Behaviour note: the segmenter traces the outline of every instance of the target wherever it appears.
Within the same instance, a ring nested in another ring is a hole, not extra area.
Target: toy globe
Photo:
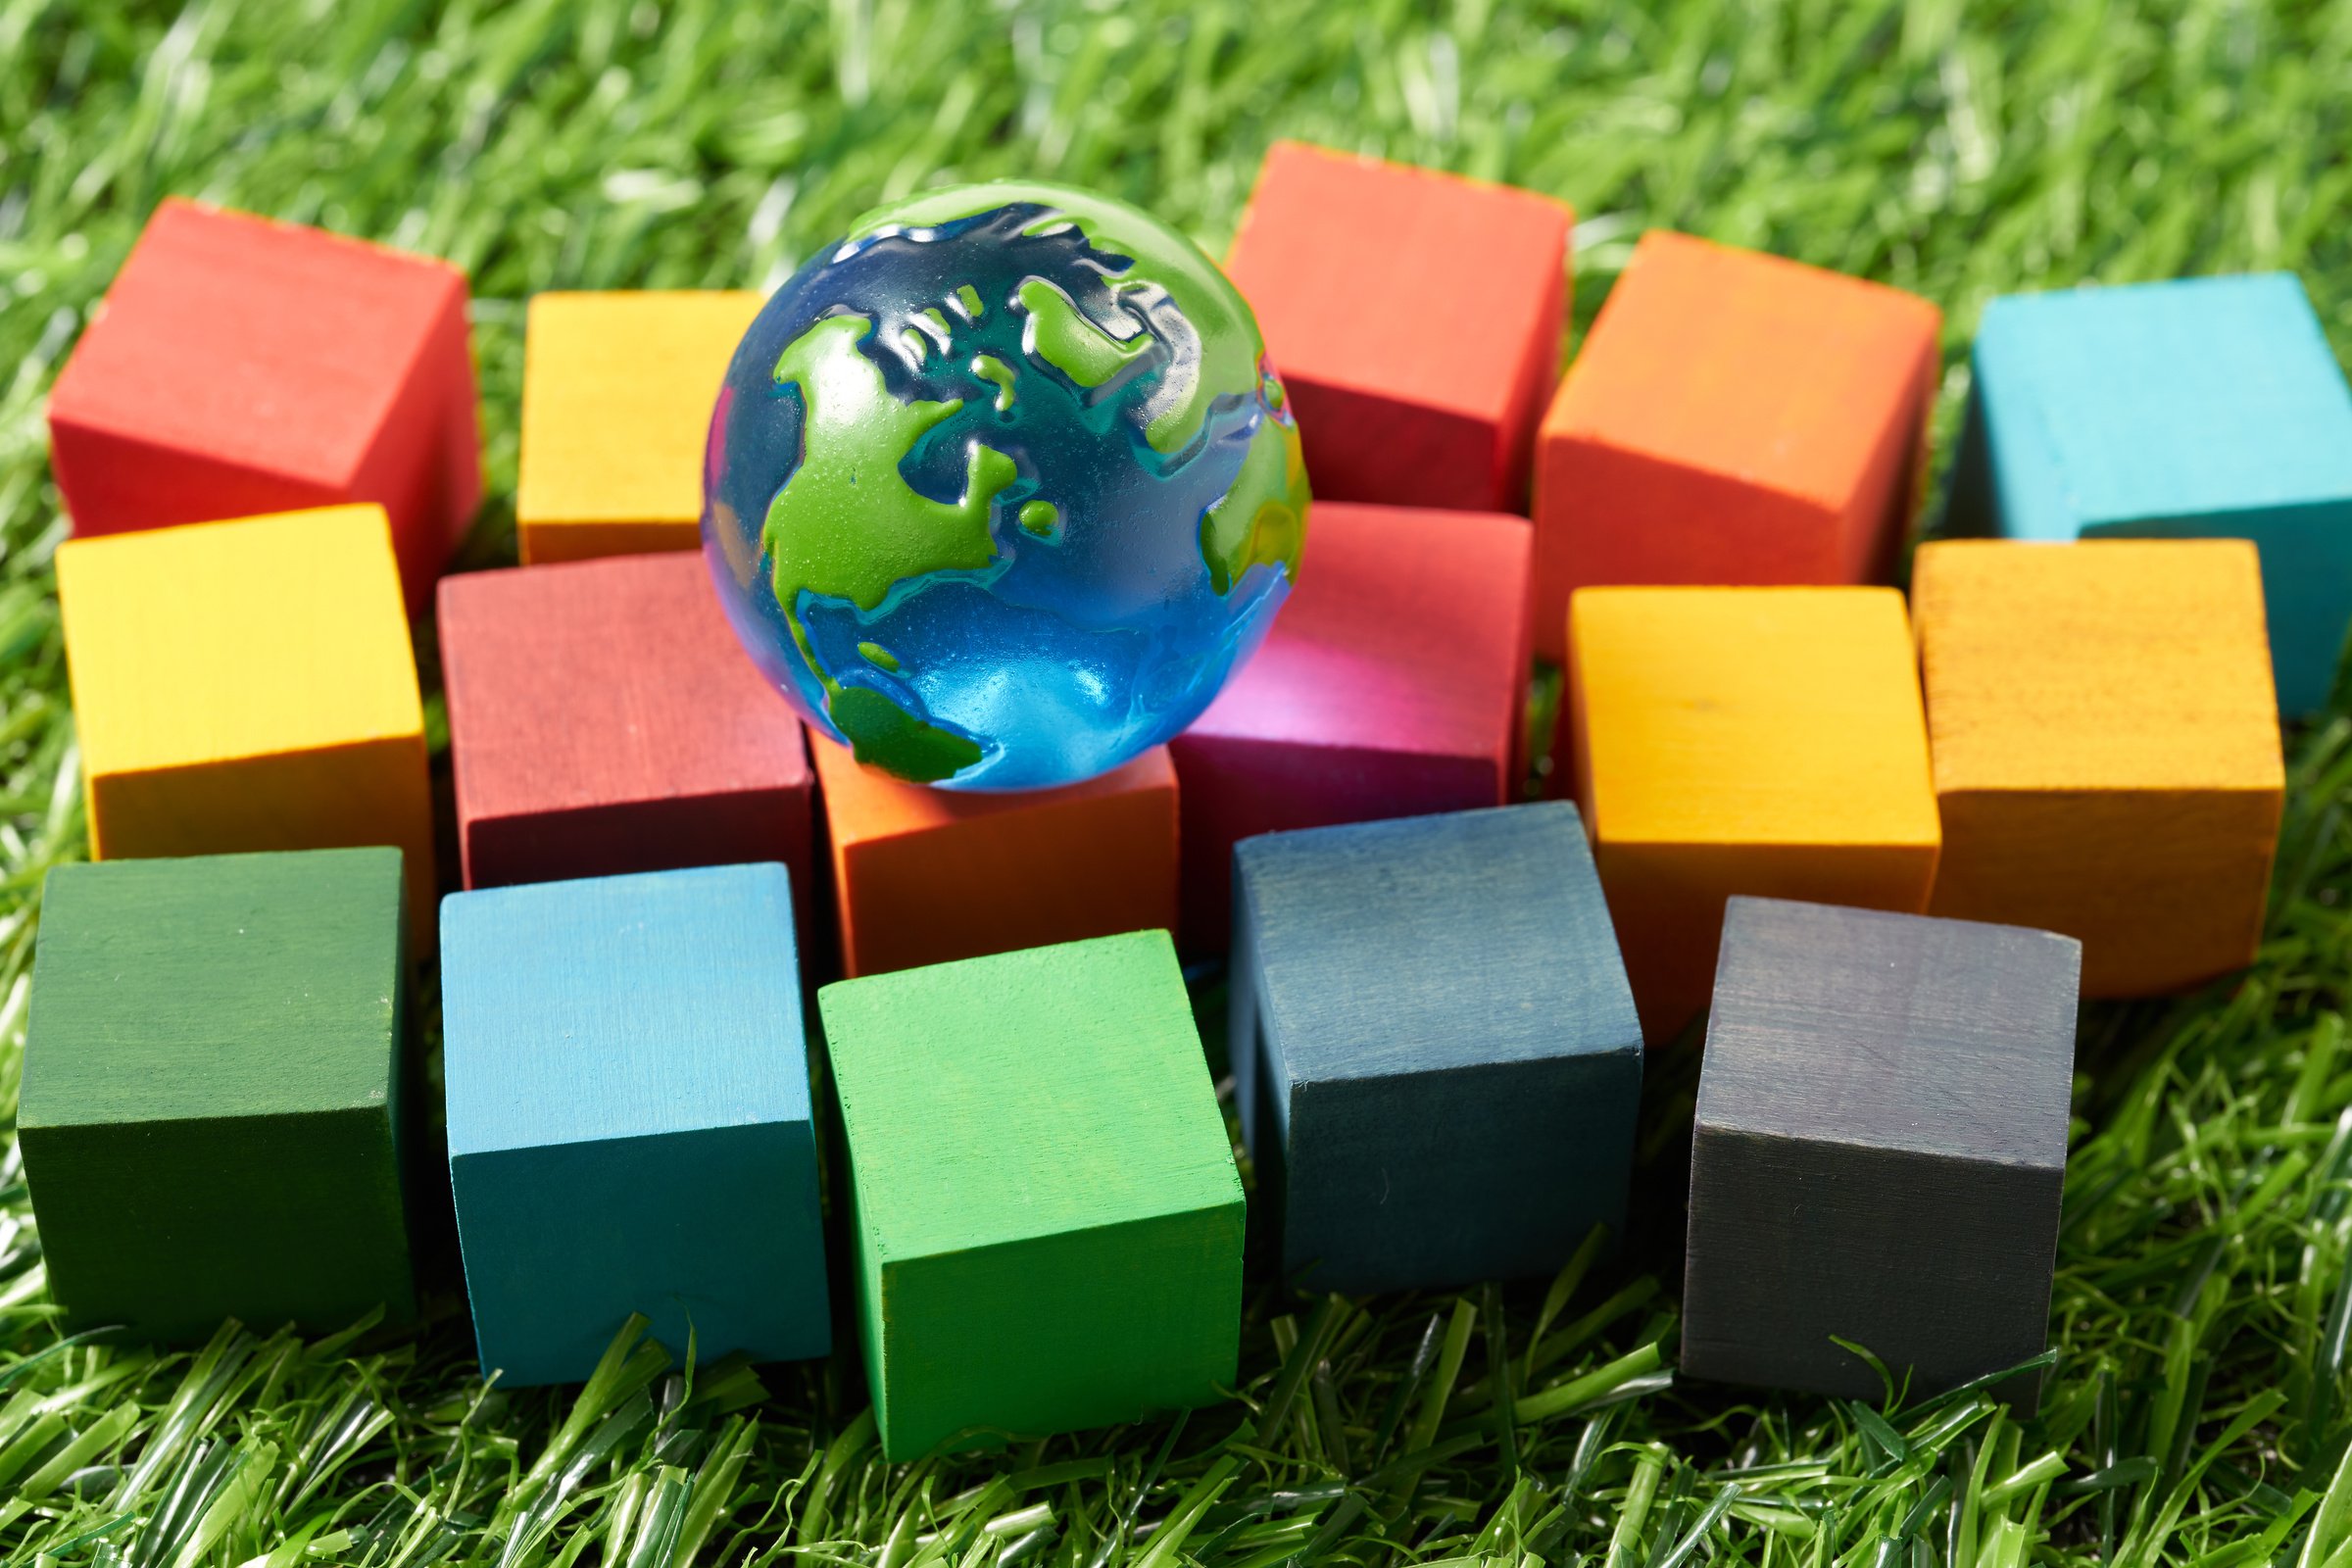
[[[1297,573],[1309,502],[1297,429],[1250,309],[1215,265],[1173,229],[1126,203],[1065,186],[1009,182],[940,189],[874,212],[792,277],[763,307],[733,357],[712,415],[706,468],[703,537],[727,613],[754,659],[812,724],[891,774],[957,789],[1005,790],[1068,784],[1107,770],[1183,729],[1263,639]]]

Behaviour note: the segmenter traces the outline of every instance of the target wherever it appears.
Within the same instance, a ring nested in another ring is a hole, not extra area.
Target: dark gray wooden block
[[[1691,1376],[1877,1399],[1879,1377],[1835,1338],[1865,1346],[1917,1393],[1931,1393],[2020,1364],[2044,1348],[2065,1160],[2082,948],[2074,939],[2029,929],[1737,896],[1728,905],[1696,1105],[1681,1365]],[[2038,1398],[2038,1377],[2011,1378],[1999,1392],[2029,1409]]]
[[[1573,805],[1550,803],[1266,835],[1237,845],[1231,1038],[1245,1134],[1256,1158],[1261,1199],[1280,1204],[1283,1272],[1318,1288],[1359,1292],[1551,1273],[1597,1222],[1622,1227],[1642,1063],[1640,1025],[1583,827]]]

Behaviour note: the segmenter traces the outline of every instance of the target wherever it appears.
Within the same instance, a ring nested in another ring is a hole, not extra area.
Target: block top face
[[[1284,376],[1394,391],[1400,400],[1492,420],[1507,415],[1526,344],[1509,330],[1533,319],[1542,302],[1562,283],[1573,213],[1563,204],[1530,192],[1293,142],[1277,142],[1269,149],[1225,268],[1254,310],[1275,365]]]
[[[126,772],[422,734],[422,712],[409,628],[385,513],[363,504],[65,542],[55,555],[73,692],[87,769],[93,773]]]
[[[730,358],[764,298],[757,291],[617,291],[536,294],[528,306],[516,498],[517,521],[693,521],[701,515],[704,446],[718,387]]]
[[[49,872],[43,896],[19,1121],[24,1128],[309,1113],[383,1107],[393,1084],[401,1046],[394,1034],[404,971],[402,853],[386,847],[68,864]]]
[[[340,486],[355,475],[438,321],[466,301],[466,275],[446,263],[306,227],[168,198],[158,207],[55,385],[50,404],[51,419],[121,429],[147,440]]]
[[[441,647],[457,761],[457,784],[467,817],[479,819],[630,801],[805,786],[811,774],[799,718],[744,654],[720,610],[700,552],[676,552],[470,573],[443,579],[439,591]]]
[[[1242,1203],[1240,1182],[1170,937],[1152,930],[836,982],[819,992],[819,1007],[857,1177],[859,1221],[886,1261]]]
[[[1937,790],[2283,790],[2284,778],[2256,546],[2246,540],[2095,541],[2067,545],[1983,540],[1931,541],[1916,554],[1913,590]]]
[[[2000,297],[1985,307],[1972,355],[1997,462],[2004,531],[2023,539],[2069,539],[2088,527],[2352,499],[2352,395],[2299,280],[2289,273],[2206,278]]]
[[[1524,681],[1525,608],[1533,549],[1532,529],[1520,518],[1499,514],[1319,502],[1315,507],[1299,578],[1266,641],[1187,732],[1192,735],[1292,742],[1441,756],[1483,755],[1496,747],[1495,714],[1514,712],[1517,687]]]
[[[1323,1082],[1604,1053],[1642,1054],[1642,1032],[1583,826],[1574,805],[1556,802],[1264,835],[1237,846],[1236,866],[1252,932],[1261,1002],[1294,1082]]]
[[[2023,928],[1746,897],[1729,899],[1695,1112],[1700,1132],[1729,1131],[2062,1171],[2065,1163],[2082,945],[2071,938]]]
[[[454,1154],[809,1119],[808,1067],[790,891],[783,866],[761,862],[453,893],[443,900],[441,935],[450,1151]]]
[[[837,848],[1004,815],[1057,808],[1151,790],[1174,791],[1175,773],[1165,746],[1153,748],[1107,773],[1076,784],[1042,790],[994,793],[942,790],[905,781],[857,762],[848,749],[813,734],[808,743],[823,794],[828,825]]]
[[[1934,846],[1941,842],[1913,648],[1901,595],[1886,588],[1609,587],[1578,590],[1570,604],[1571,664],[1592,827],[1602,843]]]
[[[1589,439],[1831,507],[1843,507],[1870,466],[1888,416],[1902,410],[1917,418],[1922,369],[1936,351],[1941,316],[1934,304],[1894,288],[1662,229],[1644,233],[1595,320],[1545,416],[1544,435]]]

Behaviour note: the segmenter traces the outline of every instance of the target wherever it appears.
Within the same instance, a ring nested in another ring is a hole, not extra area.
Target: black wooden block
[[[1696,1108],[1681,1366],[1693,1377],[1878,1399],[1879,1376],[1837,1339],[1866,1347],[1920,1395],[2012,1368],[2044,1349],[2063,1179],[2082,949],[2073,938],[2012,927],[1736,896],[1728,905]],[[2027,1409],[2038,1401],[2038,1376],[2008,1379],[1997,1392]]]

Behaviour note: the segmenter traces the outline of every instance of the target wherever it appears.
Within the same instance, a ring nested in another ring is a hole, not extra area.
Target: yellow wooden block
[[[698,547],[705,445],[716,392],[733,352],[764,299],[754,290],[539,293],[528,307],[516,505],[518,543],[524,564]]]
[[[385,511],[364,504],[65,542],[56,559],[93,856],[101,859],[374,845],[403,850],[413,917],[429,932],[434,906],[431,801],[418,683]]]
[[[2250,963],[2259,941],[2285,780],[2256,545],[2242,539],[2057,543],[1959,540],[1924,545],[1916,558],[1913,590],[1945,846],[1930,912],[2056,930],[2082,940],[2084,996],[2133,996],[2180,989]]]
[[[1940,835],[1911,637],[1900,594],[1881,587],[1603,587],[1579,590],[1571,600],[1569,676],[1575,785],[1649,1044],[1666,1044],[1706,1004],[1727,897],[1740,893],[1918,912],[1927,906]]]

